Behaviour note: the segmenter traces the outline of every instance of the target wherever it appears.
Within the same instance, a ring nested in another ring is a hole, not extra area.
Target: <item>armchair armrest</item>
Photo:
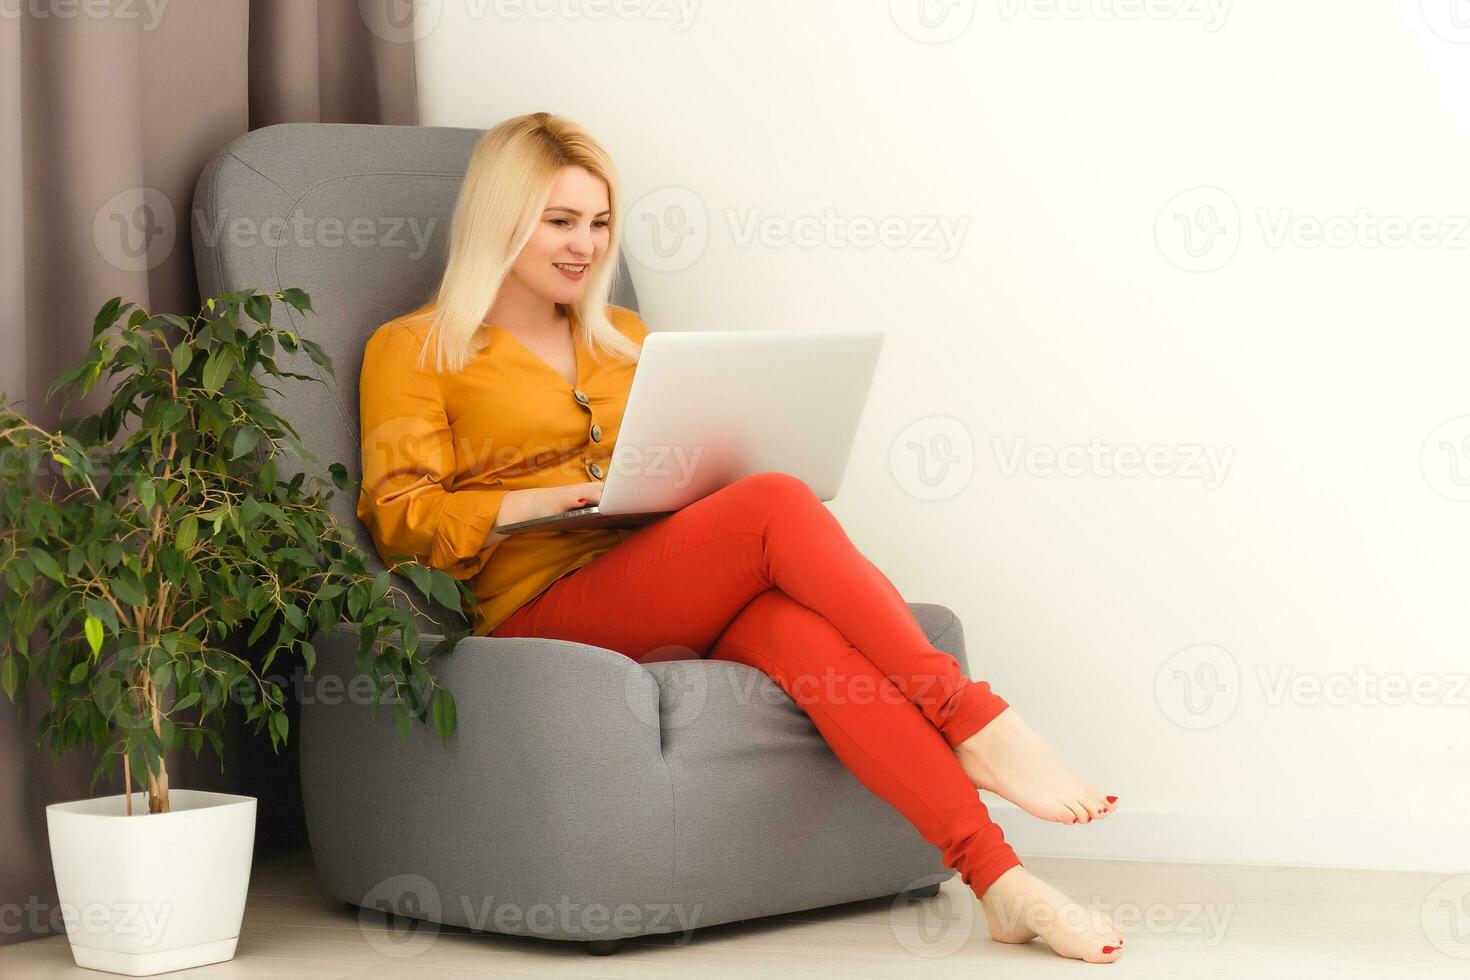
[[[406,746],[381,705],[375,718],[370,710],[371,684],[355,676],[356,632],[345,628],[319,641],[317,667],[302,694],[301,779],[310,843],[325,886],[343,900],[360,904],[396,872],[410,871],[428,882],[441,909],[437,920],[477,928],[475,907],[461,908],[462,897],[491,895],[510,903],[537,901],[548,892],[596,902],[634,888],[646,894],[669,895],[673,866],[665,844],[673,835],[672,784],[660,748],[658,682],[643,667],[621,654],[588,645],[547,639],[469,637],[431,663],[430,670],[455,696],[458,727],[446,743],[415,721]],[[603,827],[639,826],[644,831],[611,847],[601,834]]]

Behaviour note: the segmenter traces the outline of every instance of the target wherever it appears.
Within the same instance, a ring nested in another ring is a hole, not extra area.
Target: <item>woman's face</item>
[[[555,303],[570,304],[579,300],[584,293],[591,266],[599,261],[609,247],[609,197],[606,183],[582,167],[570,166],[562,169],[553,184],[546,207],[532,236],[512,267],[510,274],[535,293]]]

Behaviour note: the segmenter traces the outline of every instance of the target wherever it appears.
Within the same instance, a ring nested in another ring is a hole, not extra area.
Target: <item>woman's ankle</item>
[[[939,728],[941,734],[953,750],[982,730],[1011,707],[1003,698],[989,690],[988,686],[978,682],[960,692],[961,702],[943,721]]]
[[[977,898],[983,900],[990,891],[1000,885],[1002,892],[1006,888],[1001,879],[1014,882],[1019,876],[1030,875],[1013,851],[1005,853],[988,862],[969,877],[967,883]]]

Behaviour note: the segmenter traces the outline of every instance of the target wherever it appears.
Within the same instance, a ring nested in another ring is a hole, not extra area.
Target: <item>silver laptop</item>
[[[780,471],[801,478],[822,501],[831,500],[838,492],[882,345],[882,331],[656,331],[645,338],[598,504],[500,527],[499,532],[640,526],[669,514],[745,476],[765,471]]]

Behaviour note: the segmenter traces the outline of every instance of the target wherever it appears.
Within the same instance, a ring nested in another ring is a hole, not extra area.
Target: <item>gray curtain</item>
[[[43,425],[55,423],[55,412],[42,401],[50,379],[84,352],[96,310],[111,296],[122,295],[153,311],[194,312],[199,307],[188,221],[194,183],[205,162],[241,132],[281,122],[417,123],[412,43],[383,25],[406,23],[414,0],[376,0],[380,9],[356,0],[218,0],[154,3],[133,0],[100,10],[96,4],[20,3],[17,16],[0,17],[0,389]],[[121,779],[87,792],[94,761],[82,753],[57,762],[36,748],[36,723],[48,706],[46,692],[36,689],[17,699],[29,708],[18,712],[0,696],[0,905],[20,908],[0,930],[0,945],[60,929],[43,810],[48,803],[122,792]],[[295,794],[290,759],[272,759],[268,740],[240,731],[226,740],[226,774],[207,748],[197,763],[189,752],[169,762],[173,786],[261,794],[262,836],[305,839],[289,803],[273,810],[265,797]]]

